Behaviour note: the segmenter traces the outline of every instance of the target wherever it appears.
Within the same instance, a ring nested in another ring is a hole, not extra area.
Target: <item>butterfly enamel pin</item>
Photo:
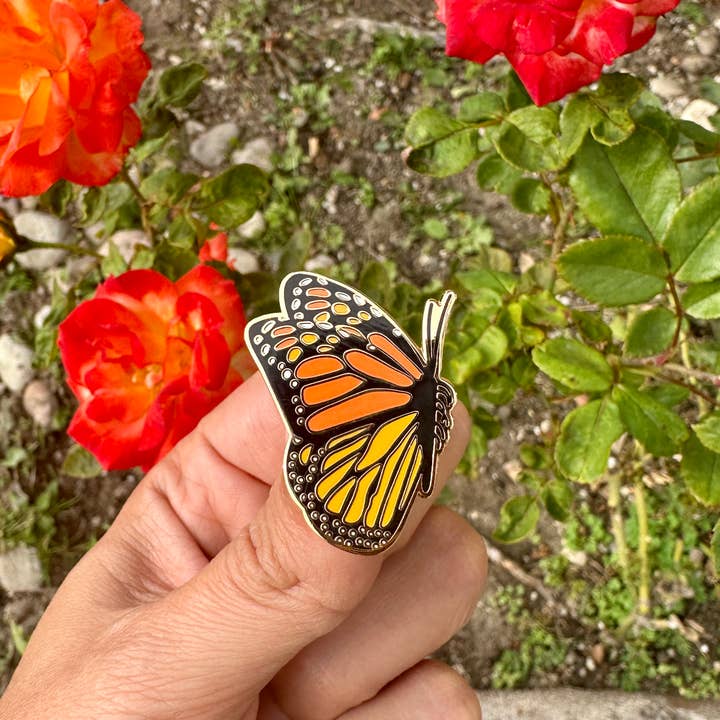
[[[246,326],[246,341],[273,395],[290,434],[285,459],[285,477],[288,488],[314,530],[331,543],[347,551],[363,554],[380,553],[398,537],[415,498],[432,493],[437,459],[449,438],[456,395],[451,385],[440,377],[443,342],[455,294],[447,291],[441,301],[427,301],[423,321],[423,350],[419,349],[383,310],[355,289],[312,272],[295,272],[284,278],[279,293],[281,312],[256,318]]]

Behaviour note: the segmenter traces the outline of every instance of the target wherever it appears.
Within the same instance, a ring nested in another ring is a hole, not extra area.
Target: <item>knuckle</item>
[[[287,561],[283,554],[267,536],[265,526],[252,524],[227,548],[229,567],[225,577],[231,585],[230,591],[248,595],[258,603],[272,605],[293,595],[302,584],[299,576],[288,567]]]
[[[231,591],[245,596],[255,603],[271,609],[294,610],[299,623],[306,621],[310,624],[317,624],[319,619],[340,618],[343,610],[334,606],[332,595],[323,583],[314,582],[301,574],[302,564],[287,541],[278,537],[266,523],[253,523],[228,547],[230,567],[225,576],[232,585]]]

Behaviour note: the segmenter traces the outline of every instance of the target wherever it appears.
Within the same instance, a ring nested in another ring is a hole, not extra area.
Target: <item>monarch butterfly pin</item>
[[[286,276],[279,289],[281,312],[256,318],[246,326],[246,341],[272,393],[290,434],[285,456],[285,480],[311,527],[329,542],[352,553],[375,554],[389,546],[400,533],[415,497],[431,495],[438,456],[449,439],[456,393],[440,376],[443,341],[455,294],[447,291],[440,302],[429,300],[424,310],[422,352],[384,311],[359,292],[337,281],[309,272],[297,272]]]

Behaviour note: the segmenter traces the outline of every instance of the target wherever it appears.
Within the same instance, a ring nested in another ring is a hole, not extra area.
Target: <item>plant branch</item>
[[[652,367],[644,364],[636,364],[623,361],[624,367],[630,367],[644,375],[682,387],[701,398],[714,407],[720,407],[720,403],[711,395],[701,390],[697,386],[673,376],[662,373],[652,369]]]
[[[671,352],[676,350],[679,341],[684,317],[684,313],[673,273],[669,273],[667,279],[669,289],[674,303],[676,318],[676,325],[670,348]]]
[[[53,249],[62,250],[77,256],[90,256],[99,259],[103,257],[100,253],[94,250],[80,246],[62,243],[55,243],[34,241],[24,236],[18,235],[17,237],[21,242],[23,246],[18,248],[20,252],[32,249]]]
[[[74,244],[60,243],[53,243],[33,240],[17,232],[17,231],[11,219],[0,212],[0,230],[4,232],[14,243],[16,252],[23,252],[32,249],[49,249],[62,250],[77,256],[91,256],[97,258],[103,258],[97,251]]]
[[[131,177],[126,166],[124,164],[119,173],[120,178],[129,188],[136,199],[140,208],[141,214],[141,220],[143,229],[150,239],[154,239],[154,230],[149,218],[149,212],[151,204],[148,200],[142,193],[139,187]]]
[[[720,147],[719,149],[706,153],[698,154],[694,156],[673,159],[677,163],[684,163],[698,161],[720,157]]]
[[[638,520],[638,550],[640,561],[640,581],[638,597],[638,611],[640,615],[647,616],[650,611],[650,574],[648,550],[648,544],[649,534],[647,510],[645,501],[644,488],[641,479],[635,479],[635,503]]]
[[[652,360],[644,360],[622,359],[622,365],[629,367],[642,367],[650,369],[657,369],[661,371],[667,371],[681,375],[689,376],[698,380],[718,387],[720,384],[720,375],[692,368],[685,367],[684,365],[675,363],[666,363],[659,366]]]
[[[622,477],[620,473],[611,473],[608,478],[608,505],[611,511],[611,526],[612,532],[615,542],[618,561],[623,579],[627,584],[629,575],[629,554],[624,529],[624,525],[621,507],[620,508],[621,498],[620,490]]]

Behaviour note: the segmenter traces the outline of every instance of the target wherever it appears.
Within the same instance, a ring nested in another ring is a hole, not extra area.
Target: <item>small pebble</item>
[[[719,109],[714,103],[704,99],[696,99],[689,103],[682,113],[681,118],[695,123],[712,132],[716,132],[716,128],[710,123],[709,119],[717,113]]]
[[[67,222],[59,219],[48,213],[32,210],[20,212],[14,219],[15,227],[18,233],[34,241],[54,244],[67,242],[70,231],[70,227]],[[66,255],[66,251],[62,249],[40,248],[15,254],[16,261],[24,268],[37,271],[47,270],[58,265]]]
[[[37,379],[28,383],[23,392],[22,401],[24,409],[37,425],[46,429],[50,427],[52,422],[53,417],[57,409],[57,402],[47,382],[41,379]]]
[[[530,254],[526,252],[522,252],[518,259],[518,267],[521,274],[525,273],[533,267],[536,263],[535,259]]]
[[[331,268],[336,264],[334,259],[330,256],[326,254],[319,254],[307,260],[305,264],[305,269],[312,272],[321,271]]]
[[[503,464],[502,468],[505,473],[511,480],[516,481],[522,471],[522,463],[518,460],[514,459],[510,460]]]
[[[267,227],[265,219],[263,215],[260,211],[256,211],[250,219],[238,227],[237,231],[241,237],[248,239],[255,239],[263,235]]]
[[[137,246],[144,246],[149,247],[150,243],[146,234],[141,230],[131,229],[117,231],[113,234],[110,239],[115,245],[123,259],[126,263],[130,263],[134,255]],[[107,256],[109,251],[109,245],[107,241],[99,248],[99,253],[104,256]]]
[[[238,139],[240,132],[238,125],[233,122],[226,122],[215,126],[198,136],[190,145],[190,154],[194,160],[205,167],[211,169],[219,167],[225,160],[234,142]]]
[[[2,334],[0,338],[0,379],[12,393],[20,393],[33,376],[32,364],[33,360],[33,351],[26,345],[16,340],[8,334]]]
[[[228,250],[228,256],[227,260],[238,273],[247,274],[257,272],[260,270],[259,262],[256,256],[243,248],[231,247]]]
[[[702,55],[710,57],[714,56],[720,43],[719,33],[715,28],[709,27],[700,32],[695,39],[695,43],[698,50]]]
[[[233,152],[231,161],[235,164],[253,164],[269,174],[273,170],[274,164],[272,159],[273,153],[273,143],[267,138],[260,137],[249,141],[241,148]]]
[[[664,75],[660,75],[650,80],[650,88],[655,94],[664,99],[669,99],[677,97],[683,94],[683,86],[676,80]]]
[[[0,555],[0,585],[10,594],[21,592],[32,592],[40,590],[43,584],[43,578],[42,567],[36,549],[22,544]]]

